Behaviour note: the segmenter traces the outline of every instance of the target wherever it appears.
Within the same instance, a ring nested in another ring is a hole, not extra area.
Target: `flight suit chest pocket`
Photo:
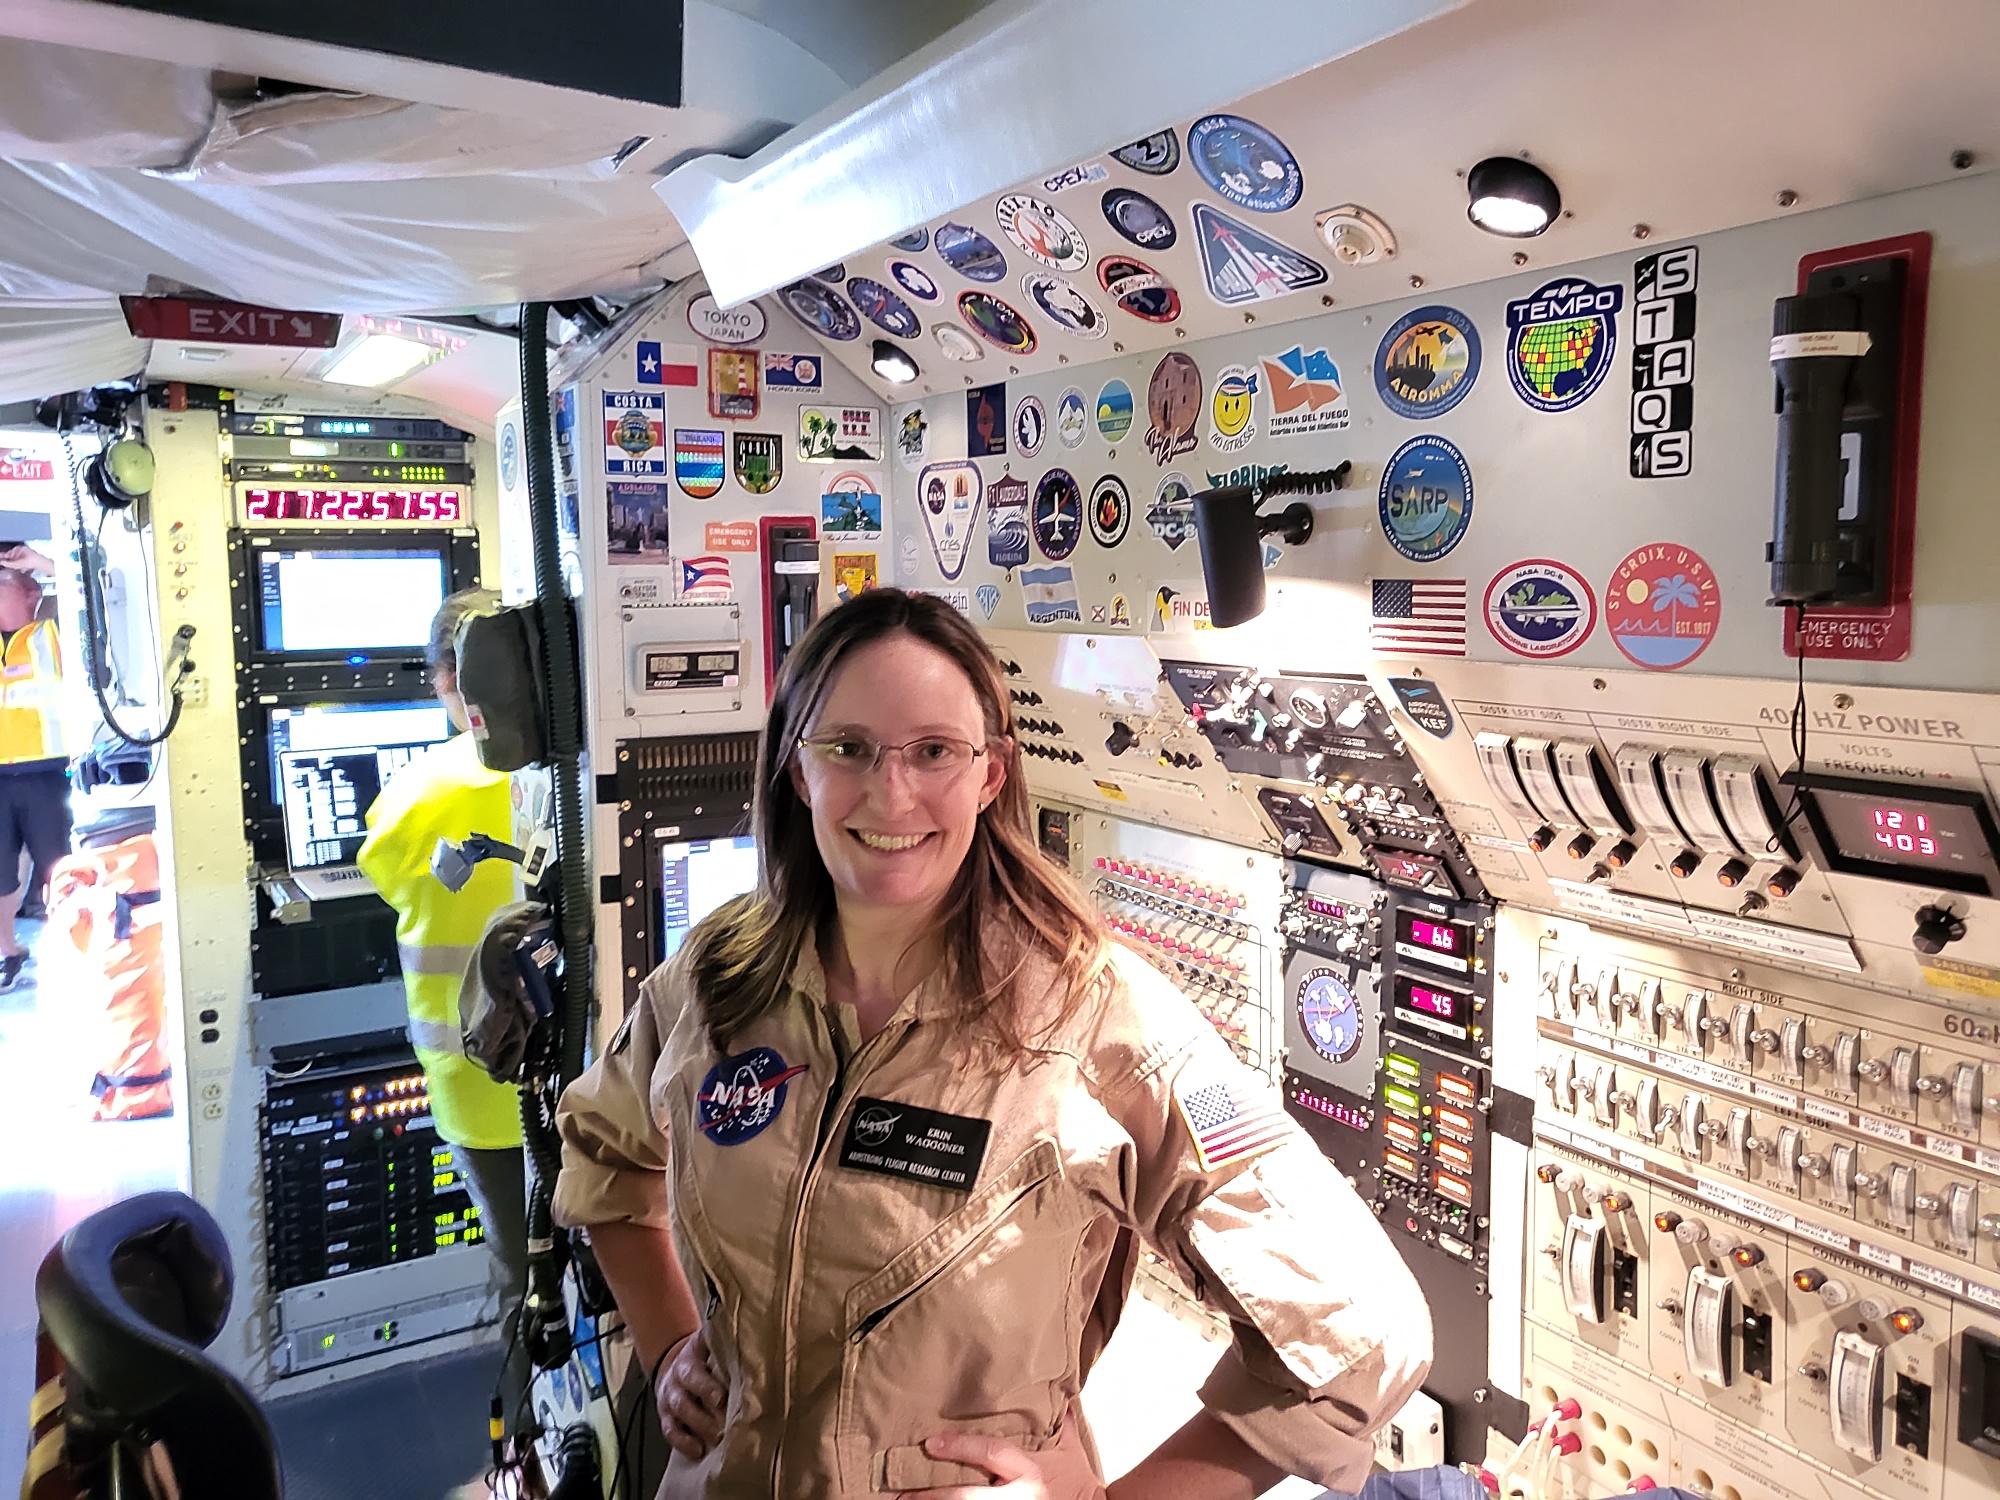
[[[1067,1193],[1057,1144],[1042,1139],[989,1179],[934,1228],[848,1292],[843,1307],[844,1345],[836,1436],[844,1493],[871,1494],[887,1481],[884,1459],[942,1432],[982,1432],[1034,1451],[1055,1439],[1075,1377],[1076,1343],[1070,1292],[1085,1216]]]

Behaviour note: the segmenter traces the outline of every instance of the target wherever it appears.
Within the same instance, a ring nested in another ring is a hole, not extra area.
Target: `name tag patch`
[[[864,1097],[858,1101],[841,1146],[839,1165],[908,1179],[960,1192],[969,1191],[976,1181],[992,1125],[988,1120],[956,1116],[907,1104]]]

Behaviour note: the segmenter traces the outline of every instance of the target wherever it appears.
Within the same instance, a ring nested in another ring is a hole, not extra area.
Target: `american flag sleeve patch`
[[[1238,1064],[1227,1067],[1195,1061],[1186,1065],[1172,1087],[1176,1109],[1191,1137],[1201,1168],[1208,1170],[1261,1153],[1285,1140],[1292,1130],[1277,1089]]]

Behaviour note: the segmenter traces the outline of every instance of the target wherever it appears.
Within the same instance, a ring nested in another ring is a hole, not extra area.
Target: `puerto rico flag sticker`
[[[790,1081],[808,1071],[806,1065],[788,1065],[775,1048],[759,1047],[728,1057],[709,1069],[696,1100],[696,1123],[703,1136],[718,1146],[740,1145],[763,1132],[782,1113]]]

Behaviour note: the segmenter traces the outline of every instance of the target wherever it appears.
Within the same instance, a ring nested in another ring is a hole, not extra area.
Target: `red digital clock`
[[[307,522],[330,524],[457,525],[466,519],[463,493],[452,489],[356,488],[245,488],[241,492],[244,522]]]
[[[1984,894],[2000,894],[2000,836],[1983,795],[1975,790],[1947,787],[1894,786],[1857,779],[1810,775],[1798,778],[1801,805],[1830,870]]]

